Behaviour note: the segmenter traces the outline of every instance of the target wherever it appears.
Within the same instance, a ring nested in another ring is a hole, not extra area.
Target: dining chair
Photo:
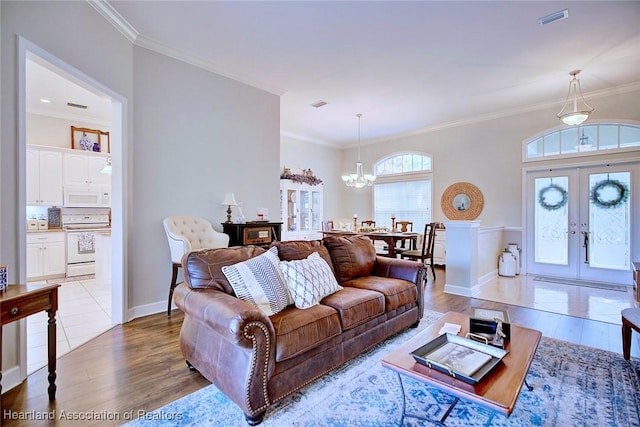
[[[374,228],[376,227],[376,221],[374,220],[365,220],[361,222],[361,227],[365,227]]]
[[[208,220],[195,216],[169,216],[162,221],[169,244],[173,270],[169,293],[167,314],[171,317],[171,306],[173,293],[176,285],[178,270],[181,266],[181,261],[184,254],[195,250],[204,249],[211,249],[227,247],[230,239],[229,235],[216,231]]]
[[[425,227],[422,242],[422,246],[421,250],[406,250],[400,254],[402,259],[409,259],[423,262],[425,270],[429,270],[427,266],[431,266],[432,273],[435,281],[436,277],[433,259],[433,255],[436,231],[436,223],[429,223],[424,225]],[[426,284],[427,276],[427,271],[425,271],[424,279]]]
[[[400,232],[413,232],[413,222],[409,221],[396,221],[396,229]],[[406,243],[407,239],[403,239],[399,241],[400,245],[399,247],[395,248],[395,252],[399,254],[409,249],[416,249],[416,247],[407,248]],[[412,239],[413,243],[416,241]]]

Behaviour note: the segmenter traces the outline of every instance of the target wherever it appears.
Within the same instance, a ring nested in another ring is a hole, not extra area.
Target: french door
[[[528,173],[526,183],[527,205],[526,223],[527,245],[527,273],[619,284],[631,284],[631,261],[640,255],[640,163],[563,168]]]

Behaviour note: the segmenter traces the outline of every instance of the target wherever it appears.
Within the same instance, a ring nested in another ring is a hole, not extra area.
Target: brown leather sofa
[[[319,304],[307,309],[299,309],[292,305],[269,317],[249,303],[237,298],[221,270],[222,266],[231,265],[263,253],[265,249],[250,246],[196,251],[186,254],[182,260],[185,281],[175,289],[174,302],[185,313],[180,335],[181,349],[189,367],[198,371],[240,407],[250,425],[260,424],[269,406],[391,336],[411,326],[417,326],[423,312],[422,286],[423,265],[418,262],[376,256],[375,249],[368,238],[360,236],[332,236],[320,241],[293,241],[276,243],[281,261],[303,259],[317,251],[329,264],[343,289],[324,298]]]

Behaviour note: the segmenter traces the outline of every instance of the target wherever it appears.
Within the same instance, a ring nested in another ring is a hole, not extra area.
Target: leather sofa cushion
[[[190,252],[185,254],[182,259],[183,276],[185,281],[192,289],[207,288],[219,290],[231,295],[235,295],[233,289],[225,276],[221,270],[223,266],[229,266],[256,256],[263,254],[265,250],[259,247],[253,246],[245,246],[241,247],[236,247],[212,249],[206,249]]]
[[[385,296],[385,308],[386,312],[391,312],[404,305],[417,303],[418,295],[417,289],[415,284],[405,280],[399,279],[389,278],[374,276],[366,276],[343,283],[344,288],[353,287],[361,289],[367,289],[379,292]]]
[[[376,317],[384,313],[385,297],[379,292],[351,287],[346,287],[341,290],[324,298],[320,303],[332,307],[337,310],[340,316],[343,331],[351,329]]]
[[[328,248],[332,261],[337,280],[341,284],[352,279],[370,275],[376,262],[376,255],[375,248],[369,238],[365,236],[352,235],[354,236],[329,236],[324,239],[324,245]]]
[[[296,241],[281,241],[275,242],[270,246],[277,246],[279,258],[283,261],[289,261],[305,259],[314,252],[317,252],[327,263],[330,267],[333,273],[335,273],[332,262],[331,256],[321,240],[315,240],[305,241],[300,240]]]
[[[296,356],[340,334],[341,330],[339,316],[336,310],[326,305],[319,304],[306,309],[298,309],[292,306],[270,317],[276,336],[276,352],[275,357],[277,363]]]

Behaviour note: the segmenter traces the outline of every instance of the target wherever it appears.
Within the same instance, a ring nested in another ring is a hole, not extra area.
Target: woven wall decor
[[[473,184],[466,182],[459,182],[451,185],[445,190],[441,198],[441,208],[446,217],[451,220],[473,220],[477,218],[482,211],[484,204],[484,200],[482,192]]]

